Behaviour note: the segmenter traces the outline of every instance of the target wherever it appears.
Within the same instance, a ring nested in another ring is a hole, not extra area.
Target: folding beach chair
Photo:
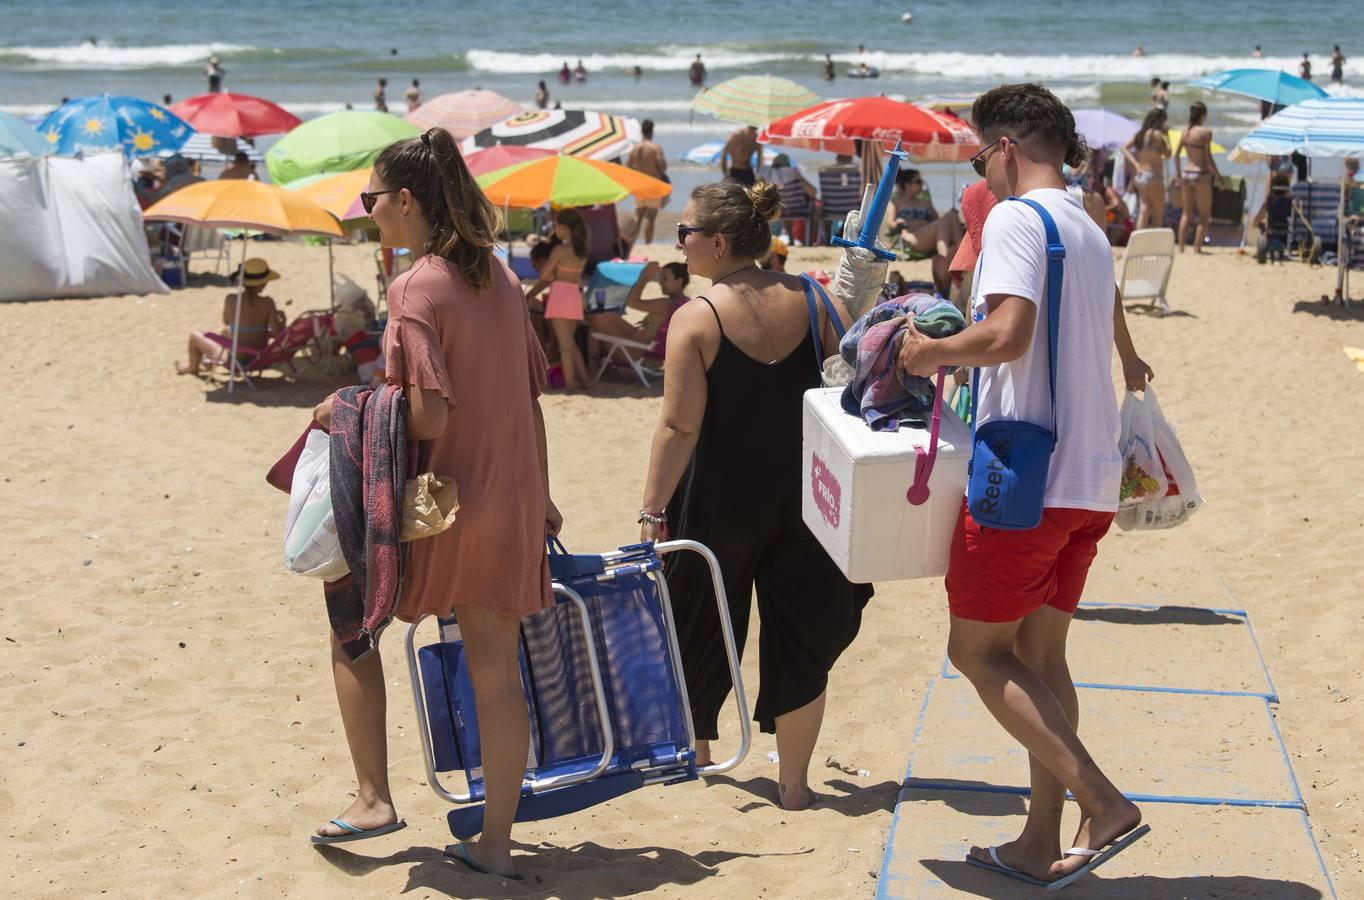
[[[744,759],[751,742],[749,715],[718,562],[707,548],[691,540],[629,546],[600,555],[569,555],[556,541],[551,544],[550,565],[557,605],[524,619],[521,625],[521,673],[531,728],[531,740],[516,821],[534,821],[573,813],[651,784],[674,784],[733,769]],[[406,648],[428,783],[438,796],[458,806],[448,814],[451,833],[464,840],[482,831],[485,798],[476,707],[457,621],[439,619],[440,642],[417,649],[419,622],[408,627]],[[679,551],[698,552],[710,566],[741,725],[740,747],[730,760],[699,768],[695,762],[695,739],[666,582],[661,574],[660,556]],[[462,769],[466,784],[462,793],[445,786],[442,775]]]
[[[646,266],[641,263],[618,261],[598,263],[589,281],[586,292],[585,305],[589,321],[593,315],[604,313],[624,314],[629,295]],[[649,386],[650,370],[645,364],[645,358],[652,355],[661,361],[662,345],[659,340],[647,343],[595,331],[591,333],[591,340],[605,346],[608,350],[603,356],[594,380],[598,381],[613,363],[623,363],[631,369],[645,387]]]
[[[862,202],[862,177],[860,169],[854,164],[824,167],[818,171],[819,189],[822,205],[820,217],[826,241],[833,233],[831,229],[832,223],[836,221],[841,222],[851,211],[860,209]]]
[[[806,192],[801,179],[793,177],[780,185],[781,212],[779,220],[783,230],[806,245],[814,245],[817,240],[815,217],[815,202]]]
[[[1124,252],[1119,287],[1123,302],[1147,300],[1153,310],[1163,315],[1169,312],[1169,305],[1165,295],[1174,261],[1175,236],[1173,230],[1166,228],[1149,228],[1132,231]]]
[[[323,339],[335,335],[334,316],[329,312],[314,312],[301,315],[272,338],[267,345],[259,350],[238,345],[238,359],[228,359],[225,363],[234,377],[240,375],[250,387],[254,387],[252,376],[273,368],[287,366],[292,374],[298,375],[292,360],[299,352],[311,346],[321,351]],[[224,358],[231,357],[231,336],[211,333],[204,335],[225,349]]]

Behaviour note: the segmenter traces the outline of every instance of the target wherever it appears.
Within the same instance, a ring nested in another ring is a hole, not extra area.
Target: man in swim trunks
[[[720,162],[722,174],[726,179],[735,181],[747,187],[753,186],[756,180],[752,162],[754,156],[759,150],[756,127],[749,125],[732,132],[723,149]]]
[[[692,86],[697,87],[703,86],[706,78],[706,68],[698,52],[689,68],[689,79]]]
[[[668,181],[666,156],[660,146],[653,141],[654,124],[651,119],[644,119],[641,125],[642,142],[632,149],[626,163],[628,167],[656,179]],[[653,243],[655,223],[662,199],[637,200],[637,233],[641,235],[645,244]]]

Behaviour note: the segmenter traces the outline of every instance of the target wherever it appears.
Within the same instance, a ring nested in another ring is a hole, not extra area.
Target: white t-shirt
[[[1045,207],[1052,216],[1066,251],[1058,337],[1057,406],[1058,442],[1050,463],[1044,506],[1116,512],[1122,463],[1118,447],[1120,423],[1112,377],[1114,282],[1110,242],[1076,199],[1061,189],[1038,189],[1023,195]],[[1004,364],[981,367],[977,414],[980,425],[994,419],[1024,420],[1050,428],[1048,308],[1046,290],[1047,257],[1044,226],[1038,212],[1022,202],[999,202],[989,214],[982,235],[982,250],[974,278],[973,314],[978,322],[987,314],[986,297],[998,294],[1020,296],[1038,305],[1031,347],[1021,358]]]

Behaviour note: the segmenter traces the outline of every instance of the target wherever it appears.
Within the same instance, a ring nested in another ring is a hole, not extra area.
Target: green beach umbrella
[[[821,100],[816,94],[803,86],[787,79],[765,75],[735,77],[700,92],[692,100],[692,108],[720,119],[760,127],[814,105]]]
[[[294,129],[272,147],[266,155],[266,165],[272,179],[278,183],[287,183],[321,172],[340,173],[370,165],[379,151],[395,141],[415,136],[420,133],[420,129],[389,113],[373,111],[339,111],[308,121]]]

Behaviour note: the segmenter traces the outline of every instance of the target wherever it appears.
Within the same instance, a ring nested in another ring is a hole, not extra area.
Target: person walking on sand
[[[641,124],[642,141],[632,149],[626,163],[628,167],[656,179],[668,181],[666,156],[660,146],[653,141],[654,123],[651,119],[644,119]],[[656,218],[663,202],[660,198],[645,200],[638,200],[636,204],[637,226],[645,244],[653,243]]]
[[[1339,44],[1333,46],[1333,50],[1330,62],[1331,66],[1331,81],[1338,84],[1343,82],[1343,69],[1346,59],[1343,55]]]
[[[405,98],[408,108],[409,113],[414,112],[422,103],[422,93],[418,79],[414,77],[410,86],[405,93]]]
[[[545,109],[549,106],[550,93],[545,80],[539,80],[537,88],[534,97],[534,101],[538,109]]]
[[[759,691],[753,715],[764,733],[775,733],[779,757],[777,803],[785,810],[805,810],[817,799],[809,784],[809,765],[823,719],[829,671],[856,636],[873,587],[849,583],[801,520],[801,410],[805,391],[822,386],[815,334],[823,348],[837,348],[839,336],[824,304],[818,302],[813,324],[805,293],[814,288],[796,276],[760,270],[754,262],[768,253],[772,242],[769,222],[780,213],[779,188],[765,181],[748,188],[731,181],[699,186],[682,212],[677,239],[690,273],[711,280],[707,296],[694,298],[673,313],[667,336],[663,402],[653,439],[640,516],[642,540],[691,539],[711,547],[718,559],[738,647],[742,655],[756,585],[759,620]],[[718,716],[732,685],[721,638],[721,624],[708,566],[693,553],[669,556],[666,569],[697,744],[697,765],[711,763],[710,742],[718,738]],[[851,316],[834,300],[833,311],[846,326]]]
[[[1141,811],[1110,781],[1077,735],[1078,700],[1066,663],[1066,636],[1099,542],[1114,521],[1121,473],[1118,412],[1110,372],[1115,317],[1111,249],[1103,232],[1066,190],[1061,164],[1078,165],[1088,154],[1069,111],[1052,93],[1036,83],[998,86],[975,100],[972,115],[983,148],[971,162],[1000,201],[986,221],[974,281],[975,324],[954,336],[931,340],[908,325],[898,361],[907,374],[928,377],[944,365],[979,367],[978,424],[1004,419],[1055,424],[1057,442],[1050,458],[1040,524],[1026,531],[980,527],[964,499],[952,542],[945,584],[950,612],[948,656],[969,680],[988,711],[1030,754],[1031,789],[1028,818],[1018,839],[996,847],[971,847],[968,861],[1004,875],[1050,883],[1086,871],[1142,836]],[[1050,385],[1047,218],[1053,221],[1064,248],[1055,390]],[[1069,845],[1060,843],[1061,818],[1067,789],[1080,805],[1080,827]],[[1046,216],[1024,202],[1003,202],[1012,196],[1039,204]]]
[[[445,855],[470,870],[518,880],[511,854],[511,836],[529,745],[529,723],[520,677],[519,620],[553,604],[545,545],[545,533],[557,534],[563,520],[549,494],[545,429],[539,401],[547,364],[533,332],[517,278],[495,255],[501,218],[468,171],[453,138],[443,129],[432,130],[390,145],[378,154],[362,203],[378,227],[384,247],[406,247],[418,260],[389,286],[390,317],[383,341],[388,383],[403,390],[408,404],[407,431],[431,471],[454,478],[459,487],[459,516],[447,531],[406,545],[397,618],[408,623],[429,615],[458,618],[475,697],[486,798],[484,826],[477,842],[451,845]],[[342,720],[358,782],[357,796],[343,812],[317,829],[315,844],[376,837],[402,828],[388,784],[384,673],[378,649],[353,662],[332,637],[333,670]],[[320,425],[330,425],[333,397],[314,410]]]
[[[1211,149],[1213,132],[1204,125],[1209,111],[1203,102],[1194,102],[1190,107],[1188,124],[1174,153],[1174,167],[1180,178],[1181,196],[1181,215],[1177,237],[1180,253],[1184,250],[1191,219],[1195,225],[1194,249],[1196,253],[1201,253],[1207,228],[1211,219],[1214,183],[1222,178]],[[1181,171],[1181,156],[1187,152],[1187,159]]]
[[[755,154],[759,153],[756,127],[749,125],[740,128],[733,132],[723,147],[720,162],[721,171],[724,177],[746,187],[753,186],[756,181],[753,165]]]
[[[1132,183],[1140,201],[1136,228],[1163,227],[1166,201],[1166,188],[1164,176],[1165,162],[1171,155],[1167,132],[1167,113],[1161,109],[1152,109],[1147,114],[1140,128],[1123,148],[1122,152],[1130,170],[1134,173]]]
[[[700,87],[704,86],[707,74],[705,65],[702,61],[701,54],[697,53],[689,68],[689,76],[690,84],[694,87]]]

